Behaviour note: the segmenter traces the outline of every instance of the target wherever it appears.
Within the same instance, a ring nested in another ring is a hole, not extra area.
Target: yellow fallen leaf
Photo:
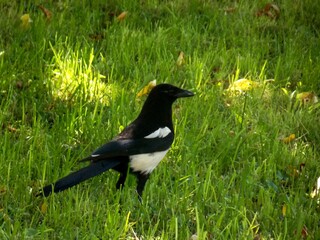
[[[156,80],[152,80],[154,81],[150,81],[147,86],[145,86],[142,90],[141,89],[137,95],[137,97],[141,97],[148,94],[156,85]]]
[[[29,14],[25,14],[20,17],[21,23],[21,28],[26,29],[30,28],[30,24],[32,21]]]
[[[287,137],[285,137],[281,139],[283,141],[281,142],[288,143],[289,143],[295,140],[296,138],[295,134],[291,134]]]
[[[283,203],[282,210],[282,216],[285,217],[286,216],[287,206],[284,204]]]
[[[127,16],[128,12],[129,11],[125,11],[123,12],[117,16],[117,20],[120,21],[124,20]]]
[[[48,207],[47,203],[45,202],[44,201],[41,205],[41,212],[42,214],[46,214]]]
[[[303,92],[298,94],[297,94],[296,98],[303,104],[305,105],[309,104],[313,104],[318,102],[318,98],[314,93],[310,92]]]
[[[176,60],[176,65],[180,67],[181,66],[185,64],[185,60],[184,57],[185,55],[183,51],[182,50],[179,54],[177,61]]]
[[[235,81],[228,87],[227,91],[232,92],[238,92],[242,93],[248,91],[249,91],[259,86],[259,83],[256,82],[248,79],[243,78]]]

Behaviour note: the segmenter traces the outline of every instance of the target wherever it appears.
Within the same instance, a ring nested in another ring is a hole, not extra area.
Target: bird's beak
[[[182,91],[180,91],[174,95],[176,96],[174,97],[178,98],[189,97],[194,96],[194,93],[190,91],[182,89],[180,90]]]

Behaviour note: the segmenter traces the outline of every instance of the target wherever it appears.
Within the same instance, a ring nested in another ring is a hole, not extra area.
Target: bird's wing
[[[97,161],[111,159],[109,158],[120,156],[127,156],[139,154],[155,152],[162,151],[169,149],[172,143],[175,135],[171,132],[165,135],[160,137],[156,136],[152,138],[128,139],[120,139],[111,141],[105,144],[93,152],[90,157],[85,158],[80,161],[90,161],[95,162]]]

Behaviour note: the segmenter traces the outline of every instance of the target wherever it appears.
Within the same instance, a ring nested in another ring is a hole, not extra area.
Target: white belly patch
[[[130,156],[130,166],[134,173],[135,172],[140,172],[144,174],[150,174],[164,157],[168,151],[169,150],[166,150],[164,151],[152,153],[140,154]]]

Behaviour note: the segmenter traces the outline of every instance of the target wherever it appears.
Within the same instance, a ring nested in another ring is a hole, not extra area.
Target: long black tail
[[[40,195],[46,196],[50,195],[53,192],[59,192],[65,190],[78,184],[88,179],[98,175],[114,167],[120,163],[118,160],[110,160],[106,161],[101,161],[90,164],[90,165],[70,174],[54,183],[46,186],[41,190],[37,196],[42,196]]]

